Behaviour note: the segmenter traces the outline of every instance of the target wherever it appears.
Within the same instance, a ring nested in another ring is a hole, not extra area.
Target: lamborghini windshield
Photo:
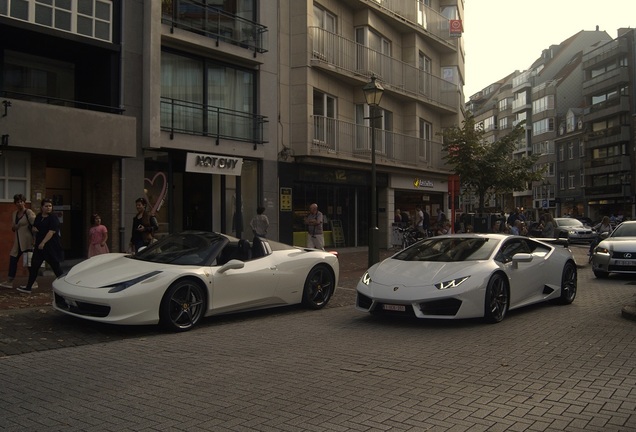
[[[433,261],[446,262],[469,261],[484,260],[489,259],[500,240],[496,239],[481,237],[441,237],[424,240],[402,251],[392,258],[407,261]]]

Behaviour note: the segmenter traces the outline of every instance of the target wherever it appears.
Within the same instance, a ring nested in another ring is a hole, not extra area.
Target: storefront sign
[[[218,174],[240,176],[242,167],[243,159],[241,158],[204,154],[188,153],[186,161],[186,171],[211,174]]]
[[[429,180],[425,180],[417,178],[415,178],[413,183],[416,188],[434,188],[434,184],[433,181]]]
[[[280,190],[280,211],[291,212],[292,210],[292,190],[291,188],[281,187]]]

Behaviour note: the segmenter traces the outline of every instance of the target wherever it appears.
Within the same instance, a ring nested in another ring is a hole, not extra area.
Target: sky
[[[472,95],[516,70],[526,70],[539,57],[544,49],[560,43],[581,30],[595,30],[597,25],[613,38],[617,38],[617,29],[623,27],[636,28],[636,0],[616,0],[610,1],[588,0],[465,0],[463,35],[466,54],[465,65],[465,80],[464,93],[467,101]]]

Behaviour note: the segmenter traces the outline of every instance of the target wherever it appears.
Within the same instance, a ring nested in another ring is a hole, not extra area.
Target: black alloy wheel
[[[160,307],[160,322],[163,327],[171,331],[180,332],[189,330],[196,325],[203,315],[205,310],[205,297],[203,288],[195,281],[187,279],[178,281],[170,286],[163,298]]]
[[[486,322],[493,323],[501,322],[504,318],[509,308],[508,300],[508,286],[507,281],[504,276],[498,273],[492,276],[488,283],[485,298],[485,309],[484,318]]]
[[[311,269],[305,281],[302,304],[306,307],[312,309],[319,309],[325,306],[328,302],[333,294],[335,286],[335,278],[331,270],[326,265],[319,265]]]

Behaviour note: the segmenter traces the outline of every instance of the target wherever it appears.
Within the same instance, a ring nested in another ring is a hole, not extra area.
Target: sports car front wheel
[[[490,279],[487,286],[485,298],[485,309],[484,318],[486,322],[493,323],[501,322],[504,318],[508,310],[508,288],[506,279],[500,274],[495,274]]]
[[[577,290],[577,269],[574,263],[570,262],[567,262],[564,267],[562,275],[561,290],[561,294],[557,301],[557,303],[565,305],[573,302],[576,296]]]
[[[195,282],[188,280],[181,280],[170,286],[163,298],[160,307],[160,322],[163,327],[171,331],[186,331],[192,328],[200,319],[203,315],[205,306],[203,288]]]
[[[330,299],[334,291],[335,285],[335,279],[333,274],[329,268],[323,265],[320,265],[313,268],[309,273],[305,281],[302,304],[311,309],[319,309],[325,306]]]

